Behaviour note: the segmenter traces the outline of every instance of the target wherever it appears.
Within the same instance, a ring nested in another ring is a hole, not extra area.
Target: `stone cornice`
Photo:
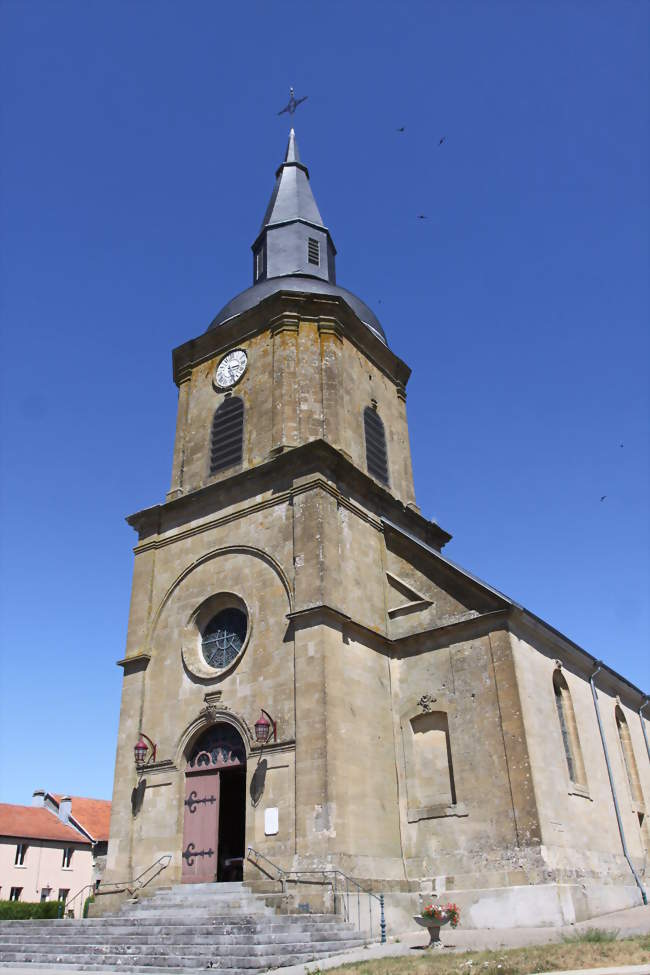
[[[360,634],[363,638],[380,646],[384,650],[394,656],[407,656],[444,647],[450,643],[478,637],[498,629],[506,629],[525,640],[535,637],[545,651],[561,653],[574,667],[577,673],[588,680],[595,668],[596,658],[522,607],[513,604],[500,609],[471,616],[466,616],[396,638],[372,629],[335,607],[322,604],[296,610],[286,616],[298,628],[312,626],[319,621]],[[599,689],[613,695],[620,694],[630,706],[638,711],[646,697],[643,692],[625,678],[602,663],[602,668],[597,679]],[[427,645],[421,646],[425,640]]]
[[[381,516],[388,515],[435,549],[442,548],[452,536],[400,501],[325,441],[318,439],[290,449],[256,466],[237,473],[192,492],[135,513],[127,518],[127,523],[138,532],[140,541],[136,551],[141,551],[148,545],[158,546],[241,518],[253,512],[289,501],[300,493],[318,488],[327,492],[340,504],[381,531]],[[217,516],[217,510],[237,503],[231,497],[242,490],[245,484],[249,495],[273,491],[273,495]],[[202,507],[206,512],[206,521],[183,529],[183,524],[200,519]],[[274,490],[283,479],[292,485],[283,491]],[[173,538],[166,540],[155,537],[174,529]],[[345,483],[345,491],[338,490],[337,484]],[[314,476],[310,479],[296,481],[310,474]],[[364,505],[357,503],[354,498],[364,499]]]
[[[119,660],[115,663],[122,667],[125,675],[146,670],[151,659],[151,655],[147,653],[138,653]]]
[[[268,329],[294,327],[294,322],[304,320],[313,321],[330,331],[339,331],[398,386],[403,395],[411,373],[410,368],[385,345],[356,315],[342,297],[289,291],[279,291],[269,296],[257,305],[214,329],[207,331],[175,348],[172,353],[174,381],[179,385],[196,366]]]
[[[375,642],[379,641],[382,647],[397,655],[417,651],[417,645],[424,639],[433,640],[441,646],[445,646],[452,640],[460,640],[484,634],[496,628],[506,626],[511,612],[510,608],[470,616],[466,616],[395,638],[369,627],[335,607],[323,604],[306,607],[287,614],[287,618],[298,628],[312,626],[319,621],[323,621],[338,628],[345,627],[352,632],[356,631],[366,639]],[[429,644],[427,650],[436,649]]]
[[[270,742],[263,745],[255,743],[250,747],[250,756],[256,756],[260,761],[265,755],[272,756],[285,753],[290,753],[295,751],[296,743],[295,738],[285,739],[275,742]]]

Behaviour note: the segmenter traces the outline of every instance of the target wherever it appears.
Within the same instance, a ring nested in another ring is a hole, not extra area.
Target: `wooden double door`
[[[216,748],[206,748],[203,742],[186,768],[182,865],[182,883],[214,882],[241,880],[245,850],[245,761],[232,751],[224,753],[222,735]]]

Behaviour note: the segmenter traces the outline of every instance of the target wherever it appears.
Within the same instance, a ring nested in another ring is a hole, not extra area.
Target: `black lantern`
[[[277,728],[276,723],[264,709],[261,709],[261,716],[255,724],[255,737],[257,742],[263,745],[269,741],[272,733],[274,742],[277,740]]]

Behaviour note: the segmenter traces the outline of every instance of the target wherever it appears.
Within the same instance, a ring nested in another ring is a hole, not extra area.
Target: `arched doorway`
[[[245,801],[246,755],[242,738],[232,724],[222,723],[210,727],[192,746],[186,767],[182,867],[182,883],[190,883],[236,881],[242,879],[245,837]]]

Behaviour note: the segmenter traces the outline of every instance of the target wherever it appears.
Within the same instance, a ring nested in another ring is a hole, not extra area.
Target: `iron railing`
[[[87,897],[125,892],[133,895],[146,886],[168,866],[172,858],[169,853],[160,857],[136,877],[128,881],[103,883],[99,882],[86,885],[65,901],[59,901],[58,917],[75,917],[77,904],[81,897],[81,909],[80,916],[83,916],[83,907]]]
[[[350,905],[356,903],[357,930],[361,930],[362,912],[361,908],[362,898],[367,898],[370,939],[373,937],[373,900],[379,904],[379,920],[380,940],[382,944],[386,942],[386,929],[384,895],[375,893],[362,887],[358,882],[337,869],[303,870],[286,871],[263,854],[249,846],[247,852],[247,859],[263,873],[271,879],[277,880],[281,885],[283,894],[287,892],[287,884],[294,883],[310,884],[331,887],[335,914],[340,913],[348,923],[351,919]],[[277,876],[273,876],[259,861],[261,861],[276,872]],[[341,910],[337,910],[340,904]]]

